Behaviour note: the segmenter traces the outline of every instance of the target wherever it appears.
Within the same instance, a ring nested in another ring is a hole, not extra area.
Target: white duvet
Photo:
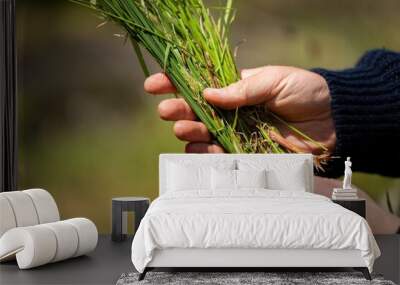
[[[154,201],[142,221],[133,240],[132,249],[132,261],[136,269],[141,273],[151,260],[155,249],[176,248],[252,248],[297,249],[359,249],[367,267],[372,272],[373,262],[381,253],[365,219],[354,213],[332,202],[328,198],[315,194],[295,191],[241,190],[232,192],[219,192],[217,197],[212,193],[193,191],[173,192],[165,194]]]

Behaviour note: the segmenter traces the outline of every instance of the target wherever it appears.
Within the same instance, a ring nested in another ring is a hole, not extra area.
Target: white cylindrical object
[[[95,224],[91,221],[85,218],[75,218],[63,221],[70,224],[74,226],[78,234],[78,238],[79,240],[78,244],[78,248],[74,256],[74,257],[82,255],[94,250],[96,247],[98,239],[98,232]]]
[[[0,261],[12,259],[16,257],[18,265],[20,269],[26,269],[36,267],[47,263],[54,262],[86,254],[95,249],[98,239],[98,234],[96,226],[89,220],[82,217],[73,219],[46,224],[24,227],[18,227],[8,230],[0,239]]]
[[[2,196],[3,193],[0,193],[0,237],[6,232],[10,229],[14,228],[17,226],[14,213],[10,203],[7,198]]]
[[[41,189],[29,189],[27,190],[21,191],[29,195],[33,202],[36,209],[37,215],[38,213],[39,224],[49,223],[59,221],[60,219],[58,208],[53,198],[49,192],[45,190]]]
[[[63,221],[57,221],[59,222],[50,223],[41,225],[41,226],[50,228],[56,236],[57,245],[56,254],[51,262],[55,262],[59,261],[73,257],[77,250],[78,246],[78,234],[74,227],[70,224]]]
[[[45,227],[42,225],[35,225],[37,226],[21,227],[12,229],[6,232],[0,239],[0,258],[4,258],[8,255],[16,254],[17,263],[20,269],[27,269],[39,266],[51,262],[56,254],[57,243],[55,233],[49,228]]]
[[[29,195],[21,191],[12,191],[10,192],[3,192],[2,195],[4,197],[9,201],[14,213],[17,227],[22,227],[36,225],[39,223],[38,216],[37,212],[32,200]]]

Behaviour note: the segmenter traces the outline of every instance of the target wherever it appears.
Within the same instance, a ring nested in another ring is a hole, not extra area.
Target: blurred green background
[[[19,188],[41,187],[50,191],[57,201],[63,218],[86,216],[96,223],[101,233],[110,232],[111,198],[117,196],[147,196],[154,200],[158,192],[158,154],[166,152],[182,152],[184,145],[173,136],[170,123],[161,121],[156,112],[156,107],[160,99],[145,94],[142,87],[144,78],[130,46],[114,35],[120,32],[115,26],[109,24],[101,28],[95,28],[102,21],[90,12],[67,1],[21,1],[17,3],[19,95],[19,172],[20,177]],[[270,64],[293,65],[306,68],[319,67],[338,69],[352,66],[367,49],[384,47],[400,51],[399,23],[400,0],[377,1],[373,0],[333,1],[309,0],[237,0],[238,14],[232,29],[232,46],[244,40],[240,46],[237,61],[240,68]],[[365,174],[356,174],[354,183],[366,191],[383,206],[387,207],[385,193],[390,193],[394,211],[400,215],[400,180]],[[152,72],[160,70],[149,59]]]

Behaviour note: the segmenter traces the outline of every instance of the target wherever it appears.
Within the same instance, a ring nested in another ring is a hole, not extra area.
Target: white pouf
[[[0,239],[0,259],[6,258],[8,259],[16,254],[17,263],[20,269],[26,269],[42,265],[51,262],[51,261],[55,255],[57,248],[57,241],[53,232],[49,228],[39,225],[35,225],[37,226],[21,227],[12,229],[6,232]]]
[[[6,198],[9,202],[13,211],[15,218],[17,227],[22,227],[35,225],[39,223],[38,216],[34,205],[32,200],[29,195],[21,191],[14,191],[12,192],[4,192],[0,194],[2,196]]]
[[[96,247],[98,239],[98,235],[96,227],[90,220],[83,218],[75,218],[73,219],[26,227],[20,227],[9,230],[0,238],[0,260],[6,260],[15,255],[20,269],[26,269],[39,266],[47,263],[60,261],[66,259],[86,254],[91,251]]]
[[[52,262],[55,262],[73,257],[77,251],[78,247],[79,239],[77,232],[72,225],[63,221],[59,221],[61,222],[57,222],[45,224],[42,226],[50,228],[56,237],[57,243],[57,249],[56,254],[52,260]]]
[[[28,189],[30,190],[6,192],[0,193],[0,262],[8,260],[16,259],[20,269],[26,269],[86,254],[95,249],[98,241],[98,233],[95,224],[91,221],[85,218],[77,218],[61,221],[59,221],[60,217],[56,203],[50,193],[42,189]]]
[[[0,195],[0,237],[6,232],[11,229],[16,227],[17,226],[13,210],[8,199]]]
[[[60,219],[58,208],[53,198],[50,193],[42,189],[28,189],[21,192],[28,194],[32,200],[36,210],[38,216],[39,224],[49,223],[59,221]]]

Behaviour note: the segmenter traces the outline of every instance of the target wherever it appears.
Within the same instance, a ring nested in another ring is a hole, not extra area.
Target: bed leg
[[[364,267],[362,270],[362,272],[364,276],[367,280],[372,280],[370,273],[368,269],[369,268]]]
[[[366,280],[372,280],[371,276],[367,267],[358,267],[353,269],[356,269],[354,270],[360,271],[362,272]]]
[[[138,281],[142,281],[145,277],[148,270],[146,267],[143,272],[139,274]]]

